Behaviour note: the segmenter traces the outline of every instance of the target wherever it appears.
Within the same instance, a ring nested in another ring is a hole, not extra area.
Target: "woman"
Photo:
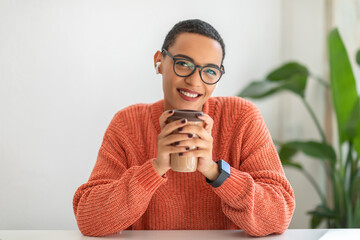
[[[162,74],[164,99],[152,104],[136,104],[119,111],[112,120],[105,133],[95,166],[88,182],[79,187],[75,194],[73,202],[74,211],[79,228],[84,235],[101,236],[119,232],[125,229],[241,229],[253,236],[263,236],[274,233],[281,233],[286,230],[290,222],[295,206],[294,194],[290,185],[286,178],[274,145],[258,109],[250,101],[236,97],[210,97],[224,72],[223,62],[225,51],[223,40],[215,29],[207,23],[200,20],[188,20],[177,23],[168,34],[160,51],[155,52],[154,65],[158,73]],[[192,173],[181,173],[170,170],[170,154],[199,157],[197,171]],[[197,117],[205,122],[204,127],[188,125],[186,120],[180,120],[165,124],[166,120],[175,113],[172,109],[187,109],[204,111],[203,115]],[[179,71],[179,67],[187,69],[186,73]],[[194,145],[198,149],[189,149]],[[195,133],[200,138],[193,138]],[[175,135],[174,130],[180,131]]]

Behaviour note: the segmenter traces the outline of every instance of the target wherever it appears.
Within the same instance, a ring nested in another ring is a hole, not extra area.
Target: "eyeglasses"
[[[200,69],[199,73],[201,79],[205,84],[212,85],[217,83],[225,72],[224,67],[222,64],[221,67],[220,67],[214,64],[208,64],[204,66],[197,65],[191,61],[191,60],[184,57],[173,57],[166,49],[162,49],[168,56],[172,58],[174,62],[173,67],[174,72],[177,76],[182,77],[187,77],[193,74],[196,70],[198,68]]]

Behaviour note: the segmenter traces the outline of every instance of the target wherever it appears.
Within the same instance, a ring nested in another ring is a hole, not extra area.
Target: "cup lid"
[[[197,114],[201,114],[202,116],[203,112],[201,111],[192,110],[180,109],[174,109],[174,114],[167,119],[170,121],[174,121],[186,118],[188,121],[197,122],[203,121],[203,120],[198,118],[197,115]]]

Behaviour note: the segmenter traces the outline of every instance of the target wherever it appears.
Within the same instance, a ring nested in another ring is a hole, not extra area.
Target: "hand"
[[[187,151],[187,146],[180,147],[179,144],[182,140],[188,139],[188,134],[183,134],[179,133],[177,134],[173,134],[174,131],[181,127],[184,127],[187,123],[186,119],[179,120],[166,124],[167,119],[174,114],[174,111],[166,111],[160,116],[159,121],[161,129],[161,132],[158,137],[158,147],[157,158],[153,162],[154,167],[161,177],[163,175],[171,168],[170,163],[170,154],[174,153],[178,153],[182,152]]]
[[[199,157],[198,163],[197,170],[210,180],[213,181],[218,177],[219,173],[217,165],[212,159],[213,139],[211,135],[213,124],[213,119],[209,115],[205,114],[201,116],[198,116],[198,118],[204,121],[204,127],[196,125],[187,125],[183,127],[182,131],[178,132],[193,135],[191,134],[196,134],[199,138],[189,138],[180,142],[178,147],[188,147],[195,146],[198,148],[191,150],[182,153],[182,156],[187,157]]]

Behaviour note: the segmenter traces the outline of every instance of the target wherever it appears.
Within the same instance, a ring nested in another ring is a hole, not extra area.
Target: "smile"
[[[186,91],[182,89],[177,89],[177,90],[180,94],[180,95],[184,100],[189,101],[197,101],[202,94],[191,92]]]
[[[186,96],[194,98],[198,97],[200,94],[194,94],[186,92],[182,90],[179,90],[180,93]]]

